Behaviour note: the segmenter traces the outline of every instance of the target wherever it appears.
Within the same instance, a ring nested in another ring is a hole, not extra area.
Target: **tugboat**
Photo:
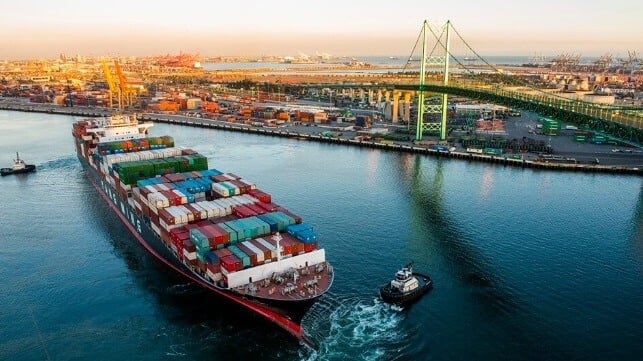
[[[32,164],[26,164],[23,160],[19,158],[18,152],[16,152],[16,159],[14,159],[14,165],[10,168],[1,168],[0,171],[1,176],[6,176],[6,175],[22,173],[28,173],[36,170],[36,166]]]
[[[411,262],[397,272],[394,280],[391,281],[380,288],[380,296],[385,302],[403,306],[412,302],[418,299],[432,288],[433,283],[430,277],[421,273],[413,272],[412,263]]]

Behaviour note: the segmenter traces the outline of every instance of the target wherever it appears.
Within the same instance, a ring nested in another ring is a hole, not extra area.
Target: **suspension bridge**
[[[638,147],[643,146],[643,105],[619,105],[604,101],[611,97],[588,92],[580,92],[553,86],[542,81],[547,76],[570,80],[589,76],[585,74],[564,73],[534,74],[519,74],[501,69],[489,62],[470,46],[450,22],[436,27],[425,21],[406,64],[399,70],[368,77],[365,81],[338,84],[327,82],[312,84],[284,86],[284,90],[293,93],[311,92],[335,94],[358,91],[367,92],[371,101],[377,93],[378,103],[383,96],[392,103],[392,121],[397,122],[399,113],[415,130],[415,139],[420,141],[427,132],[435,133],[444,141],[448,132],[448,96],[452,95],[535,112],[576,126],[580,129],[611,137]],[[414,119],[410,118],[411,98],[416,102]],[[585,100],[588,93],[594,100]]]

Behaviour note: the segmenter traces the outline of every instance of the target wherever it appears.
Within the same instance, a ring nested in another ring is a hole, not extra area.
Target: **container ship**
[[[255,184],[234,174],[208,167],[208,159],[194,150],[175,146],[172,136],[149,136],[149,130],[153,123],[139,123],[135,115],[113,115],[105,118],[84,119],[75,122],[72,129],[77,155],[94,187],[142,246],[153,256],[168,267],[214,293],[262,316],[304,341],[300,321],[310,306],[331,287],[334,277],[333,267],[326,261],[324,249],[319,247],[314,229],[289,210],[274,203],[270,194],[257,188]]]

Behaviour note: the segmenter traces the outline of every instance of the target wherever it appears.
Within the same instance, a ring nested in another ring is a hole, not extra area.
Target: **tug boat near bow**
[[[397,271],[394,279],[380,288],[380,296],[385,302],[402,306],[412,303],[418,299],[432,288],[433,284],[431,278],[427,275],[415,272],[413,273],[412,262]]]

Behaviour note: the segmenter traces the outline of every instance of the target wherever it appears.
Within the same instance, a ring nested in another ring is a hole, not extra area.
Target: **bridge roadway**
[[[424,84],[423,89],[427,92],[442,93],[487,101],[496,104],[533,111],[569,123],[613,137],[639,147],[643,145],[643,107],[634,107],[607,105],[603,105],[577,100],[569,99],[533,89],[525,92],[516,87],[511,88],[505,86],[459,81],[454,81],[449,85],[443,85],[436,83]],[[351,84],[313,84],[291,85],[291,88],[314,89],[355,89],[391,91],[417,91],[421,88],[418,84],[384,83],[369,83],[361,84],[353,83]]]

